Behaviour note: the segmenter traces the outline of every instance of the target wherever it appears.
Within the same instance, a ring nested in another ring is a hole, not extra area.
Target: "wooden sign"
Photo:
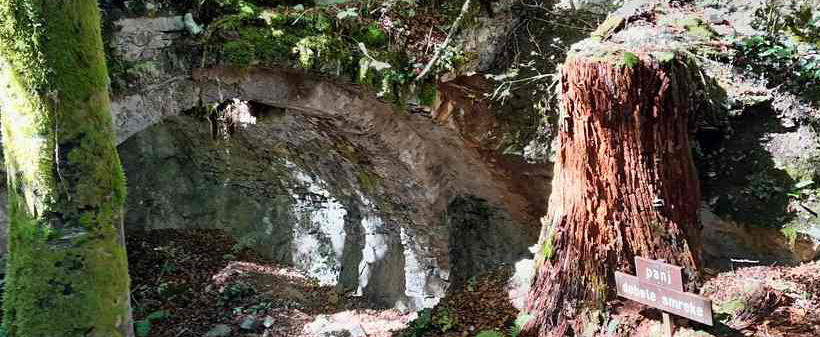
[[[618,295],[659,309],[686,318],[709,325],[713,324],[711,300],[707,298],[693,294],[665,288],[652,283],[646,282],[635,276],[619,272],[615,272],[615,276]]]
[[[683,293],[682,267],[673,265],[655,260],[651,260],[636,256],[635,261],[637,276],[643,281],[651,283],[666,288],[673,289]]]
[[[663,315],[665,335],[671,337],[673,333],[672,322],[667,312],[708,325],[713,325],[713,317],[711,299],[694,294],[683,292],[682,267],[673,265],[659,261],[642,258],[635,256],[635,263],[638,277],[620,272],[614,272],[618,295],[664,311]]]

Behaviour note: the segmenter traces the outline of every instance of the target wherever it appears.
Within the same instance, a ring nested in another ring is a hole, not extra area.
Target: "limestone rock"
[[[275,322],[274,318],[270,316],[265,316],[262,324],[265,328],[269,328],[273,326]]]
[[[171,17],[145,18],[130,18],[118,20],[114,24],[118,30],[111,42],[115,55],[126,61],[137,61],[158,58],[160,51],[164,48],[170,46],[176,34],[185,30],[185,25],[182,16],[175,16]]]
[[[183,19],[183,23],[186,30],[192,35],[197,35],[202,32],[203,29],[202,25],[197,24],[194,20],[193,15],[190,13],[186,13]]]
[[[514,271],[512,276],[507,283],[507,290],[510,301],[515,308],[521,310],[525,309],[527,297],[530,289],[532,279],[535,275],[535,271],[537,270],[534,259],[523,259],[514,264]],[[539,245],[532,245],[529,249],[532,254],[536,254]]]

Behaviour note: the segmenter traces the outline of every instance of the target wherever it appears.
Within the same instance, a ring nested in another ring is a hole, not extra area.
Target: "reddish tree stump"
[[[580,331],[585,323],[584,310],[597,310],[616,297],[614,274],[616,270],[634,273],[634,256],[658,259],[684,267],[684,276],[688,279],[687,290],[693,291],[699,281],[700,224],[698,214],[700,194],[699,185],[690,150],[689,129],[696,83],[694,66],[678,55],[670,60],[668,52],[663,63],[648,54],[621,52],[609,57],[572,57],[566,61],[561,71],[563,93],[559,135],[561,144],[557,156],[548,216],[544,219],[540,239],[541,249],[538,267],[529,296],[527,310],[533,317],[520,336],[567,336],[570,330]]]

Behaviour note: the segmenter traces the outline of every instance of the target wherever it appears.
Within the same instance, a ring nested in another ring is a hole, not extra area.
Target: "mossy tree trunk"
[[[534,318],[526,326],[521,336],[567,336],[571,330],[577,335],[589,327],[587,318],[600,314],[608,302],[616,297],[614,273],[617,269],[635,275],[634,256],[663,260],[683,267],[690,291],[699,281],[700,224],[698,218],[699,186],[690,151],[689,130],[695,82],[692,65],[671,53],[662,53],[663,63],[647,54],[616,51],[611,57],[571,56],[561,69],[563,96],[559,135],[561,144],[558,152],[548,215],[545,219],[540,238],[541,250],[537,270],[528,299],[527,310]]]
[[[128,271],[122,224],[122,209],[125,197],[125,180],[116,150],[108,91],[109,84],[100,31],[100,15],[96,0],[0,0],[0,110],[2,114],[2,131],[9,186],[9,241],[3,324],[10,336],[40,337],[71,336],[132,336]]]

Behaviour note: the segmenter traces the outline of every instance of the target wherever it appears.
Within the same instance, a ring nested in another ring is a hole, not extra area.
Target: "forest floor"
[[[128,233],[127,244],[132,281],[132,300],[138,335],[155,337],[213,336],[269,337],[290,336],[313,336],[311,328],[323,328],[333,324],[345,327],[358,327],[373,337],[389,337],[391,332],[406,326],[416,314],[404,314],[394,309],[380,309],[361,298],[336,294],[334,287],[320,286],[317,281],[292,268],[271,262],[249,249],[237,250],[235,241],[221,230],[190,230],[161,230]],[[323,323],[307,326],[321,317]]]
[[[132,296],[138,335],[164,337],[204,336],[275,337],[300,337],[317,336],[317,331],[349,331],[353,336],[388,337],[475,336],[483,330],[495,330],[508,335],[519,313],[507,299],[506,285],[513,268],[506,266],[472,278],[462,287],[455,289],[434,308],[415,313],[403,313],[394,309],[381,308],[360,297],[336,293],[334,287],[324,286],[293,268],[274,263],[247,249],[236,250],[236,241],[220,230],[158,230],[147,232],[129,232],[127,242],[132,281]],[[716,320],[722,322],[711,328],[684,325],[675,336],[770,336],[787,337],[820,336],[820,261],[795,267],[749,267],[721,273],[709,279],[702,292],[713,300]],[[639,325],[637,335],[653,335],[660,315],[657,311],[637,306],[632,322]],[[700,330],[709,334],[691,334]]]

